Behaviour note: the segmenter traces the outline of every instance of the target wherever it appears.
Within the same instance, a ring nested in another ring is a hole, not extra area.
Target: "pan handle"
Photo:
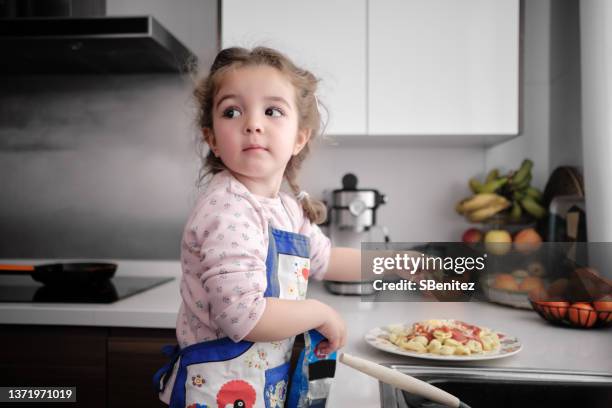
[[[35,271],[35,267],[32,265],[20,265],[4,264],[0,264],[0,274],[27,274],[31,273]]]

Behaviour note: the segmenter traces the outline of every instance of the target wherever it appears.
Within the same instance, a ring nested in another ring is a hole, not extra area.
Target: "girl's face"
[[[285,168],[292,155],[299,153],[309,139],[310,131],[298,129],[298,113],[295,101],[295,91],[293,86],[285,76],[273,67],[261,65],[229,70],[223,77],[213,101],[213,129],[204,129],[204,135],[211,149],[238,179],[244,182],[246,180],[279,188]]]

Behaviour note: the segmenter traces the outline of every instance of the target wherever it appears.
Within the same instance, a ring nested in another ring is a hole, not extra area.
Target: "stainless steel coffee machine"
[[[335,227],[341,230],[350,230],[356,233],[367,231],[371,228],[376,225],[376,211],[379,206],[387,201],[386,195],[382,194],[377,189],[361,189],[357,188],[358,180],[354,174],[348,173],[343,176],[342,181],[342,189],[337,189],[333,191],[332,201],[332,210],[331,221]]]
[[[376,189],[366,188],[358,188],[358,179],[353,173],[346,173],[342,179],[342,188],[333,190],[331,197],[331,207],[329,213],[329,234],[334,246],[351,247],[359,249],[362,242],[386,242],[390,241],[388,230],[385,226],[377,225],[376,212],[379,206],[387,202],[387,197]],[[357,295],[371,293],[372,287],[370,283],[358,282],[342,282],[326,281],[326,288],[335,294],[353,294]]]

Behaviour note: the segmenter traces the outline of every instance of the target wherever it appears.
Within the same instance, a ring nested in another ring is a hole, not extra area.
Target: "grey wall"
[[[182,225],[188,212],[197,165],[192,148],[193,133],[191,105],[189,93],[192,86],[189,79],[171,75],[146,76],[29,77],[2,79],[0,86],[3,90],[0,100],[0,183],[4,197],[0,202],[0,257],[85,257],[176,258]]]
[[[562,0],[551,3],[551,16],[550,83],[550,127],[549,168],[551,172],[560,165],[572,165],[581,168],[583,164],[581,105],[581,68],[580,25],[580,0]]]
[[[388,196],[388,203],[379,207],[377,214],[378,223],[389,228],[391,238],[395,241],[413,242],[424,241],[457,241],[467,226],[464,220],[455,213],[454,206],[459,199],[470,194],[467,184],[468,178],[472,175],[481,175],[484,168],[484,150],[480,148],[444,148],[413,146],[409,144],[386,146],[374,145],[369,147],[340,145],[336,146],[326,144],[316,149],[311,160],[305,165],[303,186],[321,196],[323,190],[341,188],[341,178],[348,170],[358,176],[360,188],[375,188]],[[380,234],[372,236],[380,241]],[[368,236],[364,235],[363,239],[367,240]]]

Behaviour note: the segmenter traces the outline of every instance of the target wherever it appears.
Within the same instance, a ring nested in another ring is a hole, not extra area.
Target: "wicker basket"
[[[558,305],[552,304],[557,302],[540,301],[529,299],[530,302],[534,309],[543,319],[556,325],[568,326],[585,329],[604,327],[608,327],[612,326],[612,311],[601,311],[582,309],[572,305],[570,306]],[[573,315],[573,319],[568,318]]]

